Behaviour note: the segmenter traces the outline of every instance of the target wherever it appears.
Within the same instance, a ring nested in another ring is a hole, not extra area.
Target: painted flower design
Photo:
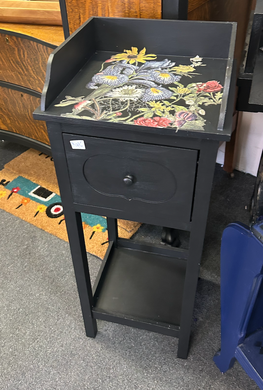
[[[163,57],[159,60],[155,54],[146,54],[146,47],[139,51],[136,46],[114,55],[100,65],[100,69],[91,79],[87,81],[86,88],[90,89],[86,96],[73,97],[68,95],[55,107],[72,105],[71,112],[61,113],[62,116],[75,117],[91,120],[100,120],[122,124],[132,124],[142,126],[177,129],[183,128],[189,130],[204,130],[207,121],[201,117],[208,113],[201,106],[220,105],[222,100],[222,86],[219,81],[214,80],[198,79],[203,81],[198,83],[194,82],[184,84],[182,80],[195,77],[197,68],[207,66],[202,62],[203,58],[197,55],[190,58],[185,57],[184,62],[178,64],[173,60]],[[90,240],[99,228],[93,231]]]
[[[137,47],[131,47],[131,50],[124,50],[124,53],[120,53],[112,56],[111,60],[117,61],[121,61],[125,60],[128,63],[132,64],[140,62],[140,63],[144,63],[147,61],[156,59],[157,56],[154,54],[146,54],[146,48],[143,48],[139,53]]]
[[[164,127],[164,128],[168,127],[171,123],[172,121],[170,119],[163,117],[154,117],[153,120],[155,120],[157,123],[159,128],[160,127]]]
[[[165,108],[165,106],[163,105],[164,104],[158,101],[157,102],[153,101],[154,102],[150,102],[148,103],[149,105],[153,111],[155,110],[159,110],[163,111]]]
[[[104,71],[103,69],[103,73],[102,71],[101,74],[108,75],[119,75],[123,69],[119,64],[115,64],[110,66],[108,66]]]
[[[160,117],[148,118],[141,117],[137,119],[134,122],[135,125],[145,126],[156,127],[163,127],[165,128],[169,126],[172,121],[169,119],[164,117]]]
[[[103,74],[97,74],[92,77],[92,82],[96,84],[105,84],[113,87],[118,86],[127,82],[128,81],[128,77],[127,75],[119,74],[114,75],[110,74],[111,75]]]
[[[185,95],[190,93],[192,91],[190,89],[186,88],[182,88],[178,87],[177,90],[178,94]]]
[[[175,126],[179,128],[183,126],[187,121],[193,121],[197,119],[197,115],[191,112],[187,111],[181,111],[177,113],[176,114],[176,119],[174,123]]]
[[[206,65],[202,63],[203,58],[198,56],[198,55],[193,58],[190,58],[191,63],[192,61],[192,65],[193,67],[202,66],[206,66]]]
[[[86,107],[92,102],[88,100],[84,100],[80,102],[75,105],[74,104],[73,110],[74,114],[77,114],[86,109]]]
[[[142,101],[146,102],[148,101],[165,99],[169,99],[173,94],[173,92],[165,88],[161,87],[153,87],[145,90],[145,93],[142,98]]]
[[[179,81],[181,77],[180,76],[176,76],[171,73],[164,71],[154,71],[150,73],[152,74],[151,75],[153,79],[153,80],[161,84],[166,84],[164,85],[175,83],[173,82]]]
[[[202,62],[203,58],[198,55],[197,54],[194,58],[190,58],[190,61],[194,63],[197,63]]]
[[[175,73],[179,73],[181,74],[186,73],[186,74],[194,71],[195,69],[194,70],[193,66],[189,65],[178,65],[180,66],[176,66],[171,69],[177,72]]]
[[[223,87],[220,83],[214,80],[203,83],[197,83],[197,93],[201,92],[205,92],[209,93],[214,92],[220,92]]]
[[[125,61],[122,61],[109,66],[107,68],[103,70],[102,74],[113,75],[119,74],[122,72],[123,74],[130,75],[134,73],[138,68],[138,66],[130,64]]]
[[[125,86],[118,88],[114,89],[110,92],[105,95],[112,98],[120,99],[121,101],[128,100],[133,100],[133,101],[137,100],[142,97],[144,91],[145,90],[137,88],[136,86],[126,85]]]

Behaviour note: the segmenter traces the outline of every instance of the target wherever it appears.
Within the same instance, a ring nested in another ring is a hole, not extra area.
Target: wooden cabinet
[[[62,27],[15,25],[4,23],[0,23],[0,43],[1,47],[0,64],[0,138],[17,141],[28,146],[32,146],[44,151],[50,151],[49,140],[45,123],[34,121],[32,114],[34,110],[40,103],[40,98],[44,83],[48,58],[54,48],[63,41],[63,34]]]
[[[229,21],[238,23],[237,34],[236,57],[239,64],[242,54],[247,27],[253,0],[176,0],[172,2],[167,0],[125,0],[121,1],[111,0],[102,1],[100,0],[95,2],[91,0],[62,0],[61,3],[66,12],[64,16],[64,28],[68,22],[68,32],[71,34],[85,22],[90,16],[123,17],[161,19],[161,18],[172,19],[178,18],[178,13],[182,12],[179,17],[191,20],[214,21]]]

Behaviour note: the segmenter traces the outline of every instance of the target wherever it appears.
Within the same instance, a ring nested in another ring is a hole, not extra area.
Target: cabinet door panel
[[[42,91],[44,85],[47,61],[49,56],[53,49],[35,41],[25,38],[6,33],[0,33],[0,40],[1,53],[0,60],[0,81],[7,82],[21,86],[40,92]]]
[[[43,144],[50,145],[45,122],[33,120],[32,112],[39,106],[41,99],[33,96],[16,90],[0,87],[0,129],[8,131],[11,133],[17,134],[43,143]]]

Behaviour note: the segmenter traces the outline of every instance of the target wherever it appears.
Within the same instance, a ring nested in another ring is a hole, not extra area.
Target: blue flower
[[[163,71],[155,70],[156,71],[152,71],[151,74],[153,80],[160,83],[161,84],[171,84],[181,79],[181,76],[176,76],[164,70]]]
[[[104,84],[115,87],[127,82],[129,80],[128,76],[120,74],[109,74],[109,75],[101,73],[102,74],[97,74],[92,77],[92,82],[95,84]]]
[[[173,92],[162,87],[153,87],[145,90],[145,93],[141,100],[145,101],[143,102],[156,100],[169,99],[173,94]]]

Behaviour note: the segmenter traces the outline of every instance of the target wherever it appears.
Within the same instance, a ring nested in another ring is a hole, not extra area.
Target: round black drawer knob
[[[126,175],[123,180],[123,181],[126,186],[131,186],[134,182],[135,181],[133,176],[131,175]]]

